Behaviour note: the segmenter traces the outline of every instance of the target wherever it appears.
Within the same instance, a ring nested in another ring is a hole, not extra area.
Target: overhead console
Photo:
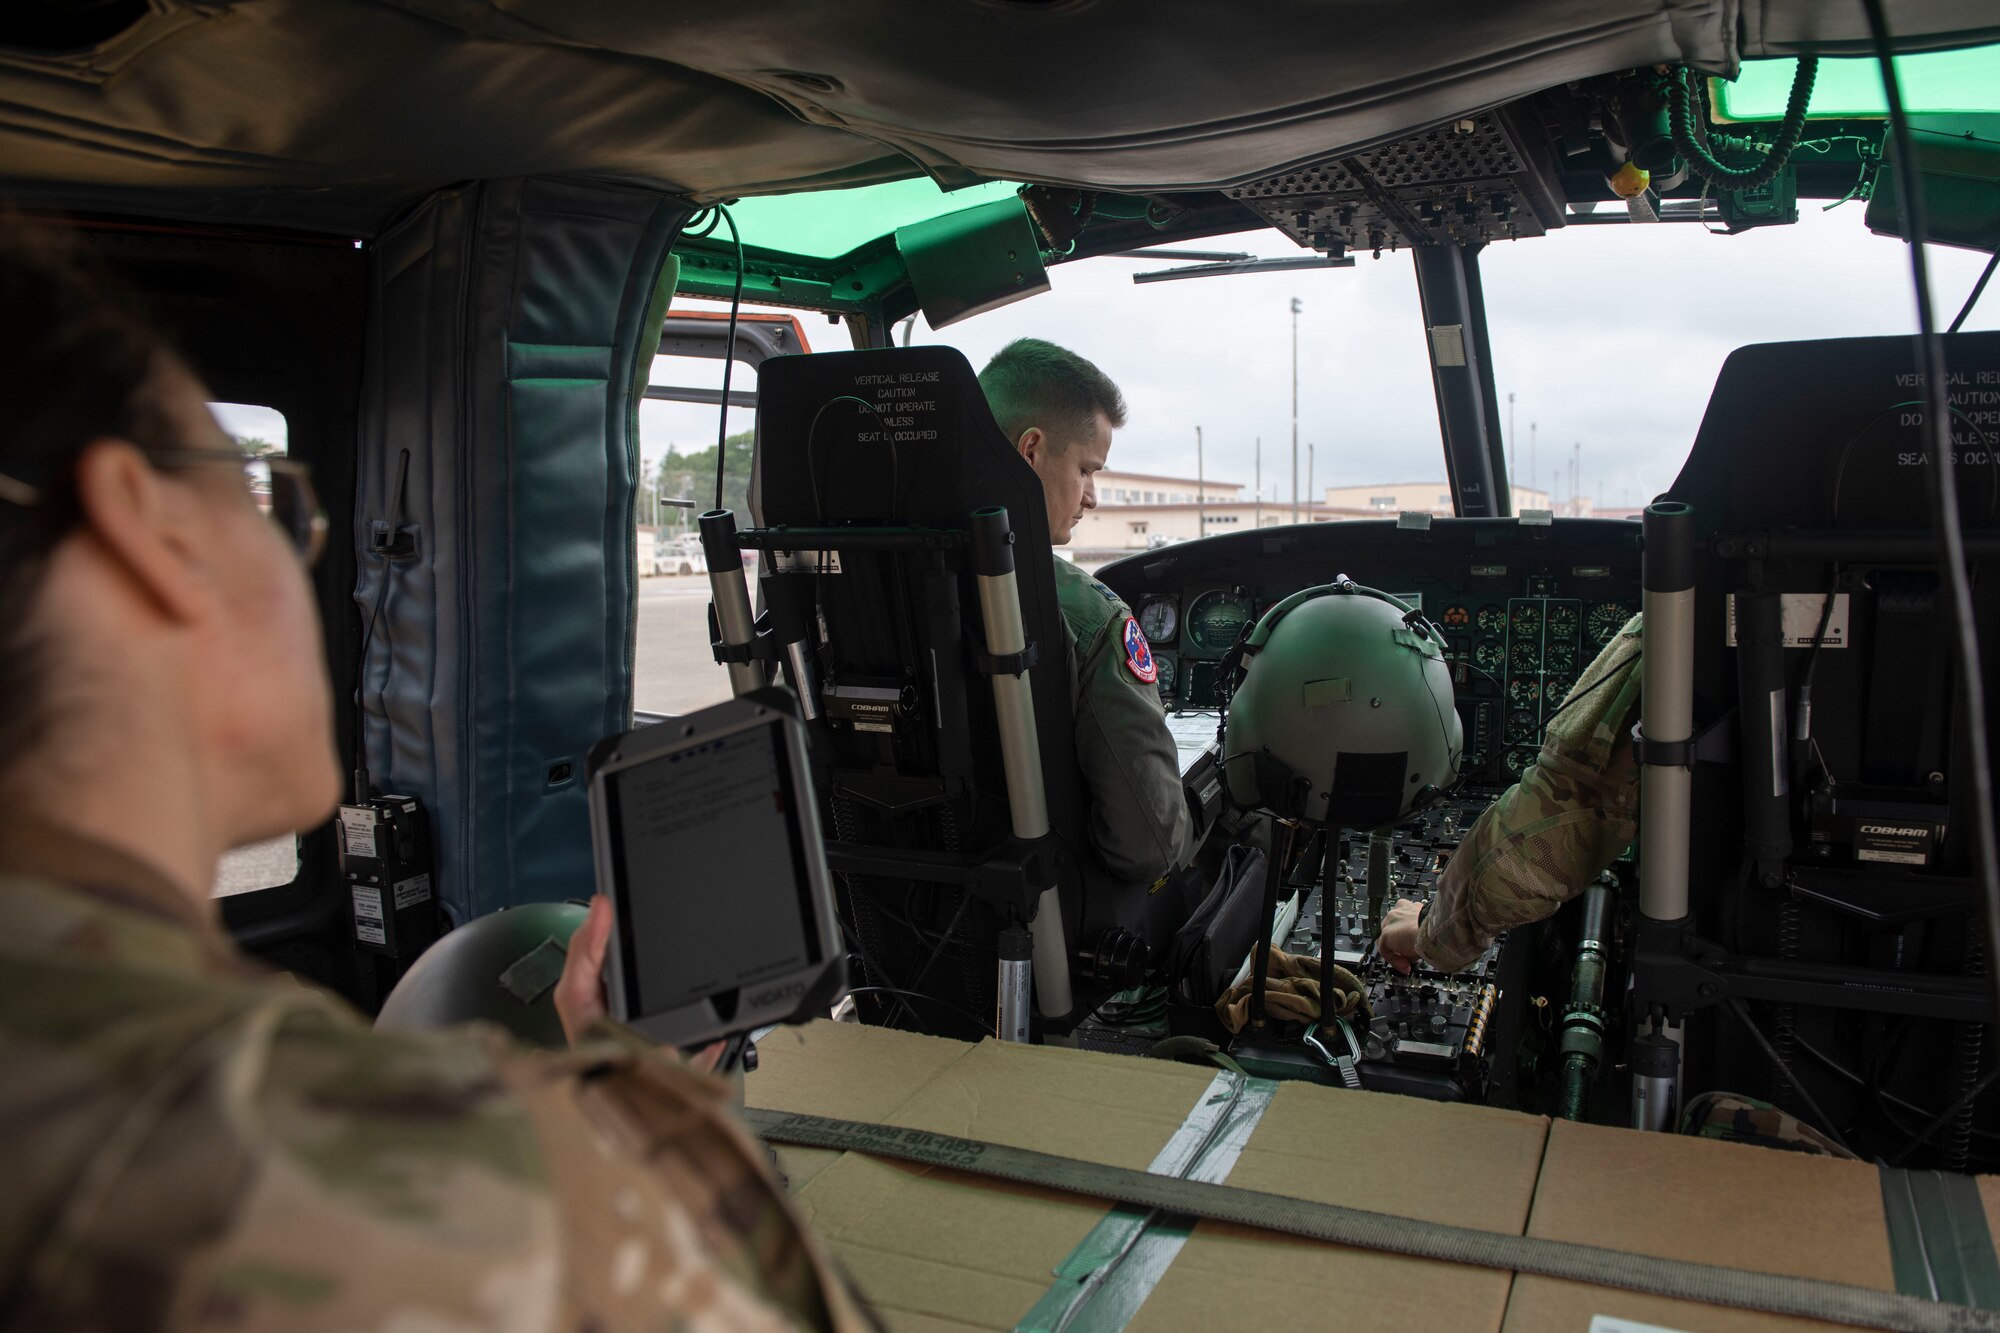
[[[1476,785],[1503,787],[1524,770],[1539,744],[1543,727],[1583,667],[1639,606],[1639,524],[1621,520],[1423,519],[1342,522],[1235,534],[1134,555],[1101,569],[1099,576],[1134,608],[1153,647],[1163,700],[1171,713],[1210,714],[1221,704],[1217,674],[1240,629],[1287,595],[1342,575],[1414,602],[1444,630],[1465,737],[1464,771]]]
[[[1335,253],[1443,243],[1470,244],[1540,235],[1563,224],[1564,204],[1546,134],[1523,121],[1517,109],[1504,108],[1456,120],[1377,148],[1322,161],[1225,191],[1303,246]]]

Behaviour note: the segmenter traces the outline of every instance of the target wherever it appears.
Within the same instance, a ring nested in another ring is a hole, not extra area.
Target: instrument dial
[[[1559,674],[1552,672],[1544,679],[1543,696],[1551,710],[1558,707],[1565,702],[1575,683],[1575,677],[1571,674]]]
[[[1463,628],[1471,623],[1471,615],[1467,608],[1462,605],[1453,605],[1445,608],[1442,613],[1442,624],[1449,628]]]
[[[1534,713],[1525,709],[1514,709],[1506,719],[1506,739],[1509,744],[1532,743],[1537,723]]]
[[[1488,673],[1497,673],[1505,661],[1505,652],[1500,640],[1496,638],[1482,638],[1476,645],[1473,652],[1473,663]]]
[[[1149,641],[1156,644],[1171,643],[1178,631],[1179,615],[1176,602],[1170,598],[1160,598],[1144,604],[1139,616],[1140,626]]]
[[[1616,635],[1629,617],[1629,612],[1625,606],[1616,602],[1602,602],[1593,607],[1589,613],[1587,624],[1588,635],[1591,645],[1595,648],[1600,647]]]
[[[1157,686],[1162,699],[1171,700],[1175,697],[1176,665],[1173,656],[1162,654],[1155,654],[1154,659],[1157,675]]]
[[[1508,700],[1516,708],[1533,709],[1541,696],[1541,684],[1538,679],[1530,677],[1517,677],[1509,681],[1507,689]]]
[[[1550,607],[1547,614],[1547,625],[1548,635],[1551,640],[1573,640],[1576,636],[1580,621],[1580,615],[1577,606],[1570,604],[1559,604]]]
[[[1484,633],[1499,634],[1505,627],[1507,618],[1504,610],[1495,606],[1487,606],[1481,608],[1477,614],[1476,622],[1479,630]]]
[[[1573,643],[1552,643],[1547,647],[1544,658],[1545,669],[1552,674],[1574,674],[1576,670],[1577,651]]]
[[[1538,604],[1531,602],[1523,602],[1515,605],[1511,612],[1511,625],[1514,634],[1519,637],[1539,636],[1542,620],[1541,611]]]
[[[1517,778],[1523,775],[1534,759],[1536,753],[1532,748],[1520,747],[1509,751],[1504,760],[1509,771]]]
[[[1204,653],[1219,655],[1231,647],[1242,627],[1252,620],[1253,610],[1248,598],[1228,591],[1214,590],[1202,594],[1191,603],[1186,619],[1189,647]]]
[[[1539,669],[1539,660],[1538,645],[1532,640],[1517,640],[1513,644],[1509,660],[1510,670],[1515,673],[1533,673]]]

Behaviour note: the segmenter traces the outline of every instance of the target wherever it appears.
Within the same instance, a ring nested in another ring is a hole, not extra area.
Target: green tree
[[[283,454],[285,451],[283,446],[261,437],[239,437],[235,441],[246,457],[258,457]]]
[[[689,530],[693,529],[695,516],[714,507],[716,456],[714,445],[686,454],[671,448],[661,460],[654,482],[662,499],[685,498],[693,500],[693,509],[684,511]],[[744,432],[725,439],[725,469],[722,506],[735,512],[739,528],[751,526],[747,499],[752,473],[754,432]]]

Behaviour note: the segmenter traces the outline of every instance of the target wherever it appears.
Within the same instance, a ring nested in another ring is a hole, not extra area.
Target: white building
[[[1134,505],[1196,504],[1204,498],[1209,501],[1226,501],[1240,499],[1243,484],[1215,480],[1165,476],[1105,469],[1095,474],[1094,485],[1098,504],[1102,507]]]
[[[1392,516],[1405,511],[1426,512],[1443,518],[1453,515],[1453,503],[1448,484],[1442,480],[1377,483],[1325,488],[1324,503],[1328,508],[1359,511],[1371,516]],[[1549,492],[1516,485],[1512,490],[1514,511],[1553,508]],[[1565,516],[1588,516],[1588,504],[1587,500],[1582,514]]]
[[[1244,499],[1242,484],[1106,470],[1095,475],[1097,508],[1084,513],[1074,528],[1066,553],[1092,568],[1129,553],[1198,538],[1290,524],[1295,510],[1289,501]],[[1297,514],[1300,522],[1325,522],[1390,517],[1409,510],[1445,517],[1453,515],[1449,485],[1439,480],[1327,487],[1322,502],[1303,501]],[[1575,508],[1553,505],[1548,491],[1517,486],[1513,492],[1515,510],[1555,508],[1562,516],[1590,516],[1588,499]]]

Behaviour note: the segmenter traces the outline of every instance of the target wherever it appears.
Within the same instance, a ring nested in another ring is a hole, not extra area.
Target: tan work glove
[[[1274,948],[1270,952],[1264,1001],[1266,1018],[1304,1025],[1338,1015],[1366,1023],[1370,1016],[1365,989],[1357,977],[1342,966],[1322,963],[1320,958],[1308,955],[1293,955]],[[1231,1033],[1240,1033],[1249,1022],[1254,975],[1232,986],[1215,1004],[1217,1016]]]

